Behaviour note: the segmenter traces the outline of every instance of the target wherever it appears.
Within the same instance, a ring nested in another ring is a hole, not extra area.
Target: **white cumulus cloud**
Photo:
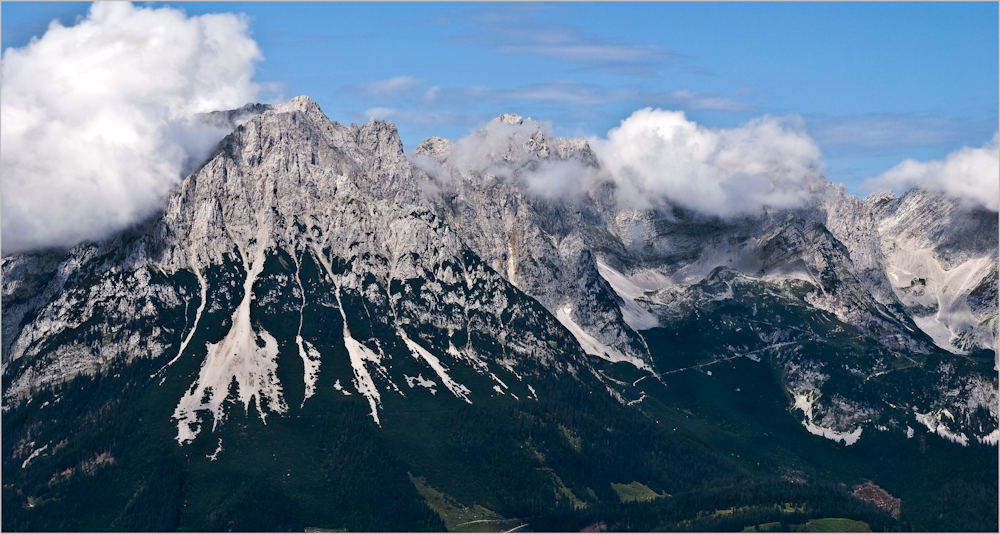
[[[794,208],[807,202],[826,182],[821,173],[820,149],[805,132],[800,119],[764,117],[731,129],[711,129],[688,120],[683,112],[646,108],[635,112],[607,134],[607,139],[592,139],[591,144],[603,166],[618,184],[622,199],[640,207],[650,206],[651,202],[660,199],[709,215],[727,217],[757,212],[764,206],[775,208]]]
[[[942,160],[921,162],[911,159],[906,160],[869,182],[873,188],[888,188],[898,193],[917,186],[939,191],[953,197],[985,208],[992,211],[1000,211],[1000,143],[998,143],[998,134],[994,134],[993,138],[980,148],[965,147],[949,154]]]
[[[238,107],[257,99],[258,87],[251,79],[261,52],[249,34],[247,19],[231,13],[188,17],[180,10],[139,8],[127,2],[94,3],[84,19],[68,28],[53,20],[45,34],[22,48],[8,48],[3,55],[2,98],[0,102],[0,156],[2,160],[2,240],[4,252],[70,246],[82,240],[100,238],[151,215],[166,192],[226,134],[203,125],[194,117],[197,113]]]

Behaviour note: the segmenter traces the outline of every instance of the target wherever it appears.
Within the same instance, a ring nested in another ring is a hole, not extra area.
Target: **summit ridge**
[[[204,164],[175,187],[156,216],[105,241],[3,257],[3,411],[8,421],[4,468],[17,464],[20,477],[62,461],[55,436],[64,427],[44,422],[64,394],[98,404],[85,415],[59,415],[82,428],[102,428],[116,400],[104,387],[138,398],[135,418],[164,457],[187,459],[190,473],[209,473],[234,448],[304,436],[387,464],[409,496],[429,494],[422,470],[468,505],[500,507],[508,518],[559,510],[600,509],[631,479],[657,496],[706,489],[726,477],[750,477],[762,462],[787,480],[788,471],[773,459],[788,456],[803,464],[877,444],[951,446],[968,456],[1000,442],[997,383],[997,214],[922,189],[857,198],[827,181],[807,205],[724,218],[707,216],[660,199],[642,206],[629,202],[586,139],[554,138],[536,121],[505,113],[462,140],[428,138],[407,155],[394,124],[374,119],[360,126],[332,122],[312,99],[301,95],[282,105],[251,105],[207,117],[232,129]],[[477,454],[507,455],[515,447],[521,463],[469,483],[437,459],[454,454],[461,466],[485,466]],[[510,495],[508,481],[528,476],[548,493],[527,505]],[[573,470],[587,455],[604,462],[584,477]],[[393,528],[435,525],[415,511]],[[385,446],[352,448],[351,433]],[[316,452],[326,477],[336,471],[324,451]],[[684,470],[680,458],[697,458],[707,467]],[[767,442],[757,453],[742,448],[746,440]],[[773,432],[790,441],[763,438]]]

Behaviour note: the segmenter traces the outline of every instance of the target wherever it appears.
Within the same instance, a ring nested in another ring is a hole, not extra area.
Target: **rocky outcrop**
[[[628,361],[641,368],[649,368],[648,350],[642,338],[625,321],[620,310],[621,299],[599,273],[595,246],[605,232],[594,202],[582,189],[569,197],[546,190],[544,182],[560,178],[583,183],[597,173],[597,160],[584,139],[553,139],[535,122],[515,115],[502,115],[482,129],[455,144],[435,137],[424,141],[414,152],[415,163],[426,171],[426,189],[447,221],[473,250],[511,283],[540,302],[574,333],[587,352],[612,361]]]
[[[232,383],[245,410],[253,405],[261,416],[288,411],[288,388],[303,389],[308,400],[319,376],[339,367],[323,362],[346,353],[351,371],[336,383],[367,398],[375,423],[385,394],[403,394],[414,376],[426,387],[443,389],[466,402],[515,390],[520,397],[533,395],[520,380],[538,372],[575,372],[587,364],[583,353],[553,317],[482,262],[424,201],[393,125],[377,121],[358,127],[329,122],[314,102],[301,96],[250,119],[222,141],[213,157],[173,193],[158,218],[107,243],[77,247],[62,261],[16,257],[5,259],[5,297],[27,295],[25,275],[55,266],[52,298],[42,305],[25,297],[20,330],[10,325],[13,341],[5,353],[6,373],[15,379],[3,394],[9,408],[32,391],[139,356],[166,361],[157,378],[182,356],[202,359],[201,370],[174,412],[181,444],[193,440],[210,418],[214,427],[226,419],[224,404]],[[280,383],[277,370],[278,353],[291,350],[299,353],[305,373],[300,384]],[[459,369],[483,378],[481,384],[462,383],[452,375]],[[282,337],[278,326],[292,320],[300,325],[294,337]],[[338,325],[341,334],[331,336],[329,326],[310,331],[308,324]],[[199,346],[191,340],[208,335],[208,342]]]
[[[376,424],[388,399],[410,395],[416,386],[466,402],[500,394],[532,399],[531,376],[593,371],[602,361],[627,362],[652,377],[674,348],[665,343],[650,347],[644,332],[697,320],[721,336],[706,355],[717,359],[766,355],[809,431],[853,444],[864,427],[920,423],[941,435],[996,443],[996,378],[941,359],[941,348],[957,353],[994,348],[997,334],[997,216],[921,190],[859,200],[832,184],[809,206],[730,218],[706,217],[662,201],[642,210],[619,202],[617,187],[584,140],[553,138],[532,120],[506,114],[459,142],[430,137],[407,158],[394,125],[375,120],[360,126],[331,122],[312,100],[302,96],[280,106],[254,106],[210,116],[233,130],[200,169],[186,178],[151,219],[104,242],[3,258],[3,364],[5,409],[76,376],[106,373],[142,357],[160,366],[149,380],[163,381],[177,360],[198,361],[198,372],[173,412],[180,443],[225,420],[227,397],[265,417],[290,411],[315,393],[318,377],[334,378],[337,390],[364,398]],[[300,359],[302,381],[279,380],[280,354]],[[906,369],[908,387],[892,386],[893,372]],[[609,394],[625,403],[619,391],[607,382]]]
[[[886,267],[886,275],[896,296],[923,331],[933,338],[937,345],[949,351],[961,353],[979,349],[997,350],[997,304],[998,216],[995,212],[968,206],[941,193],[915,188],[898,198],[883,194],[868,201],[878,223],[878,233]]]

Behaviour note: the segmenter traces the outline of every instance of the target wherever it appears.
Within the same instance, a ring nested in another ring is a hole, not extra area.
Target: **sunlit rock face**
[[[185,446],[226,422],[234,407],[262,418],[291,416],[312,399],[321,376],[334,381],[340,394],[363,397],[373,425],[383,425],[385,404],[422,390],[472,404],[498,396],[537,401],[532,376],[592,374],[618,402],[628,405],[624,382],[607,379],[596,368],[623,362],[651,380],[671,371],[671,355],[685,347],[712,361],[744,357],[775,370],[789,407],[809,432],[851,445],[870,428],[905,430],[921,426],[955,442],[997,442],[996,376],[940,358],[943,350],[975,356],[995,348],[997,325],[997,216],[917,188],[898,198],[883,193],[861,201],[828,182],[805,205],[722,218],[679,208],[667,198],[653,198],[641,206],[629,201],[584,139],[555,139],[533,120],[505,114],[463,140],[427,139],[408,157],[393,124],[377,121],[350,127],[329,120],[311,99],[302,96],[280,106],[251,106],[207,117],[233,129],[204,164],[179,185],[155,217],[104,242],[82,244],[70,250],[8,256],[3,259],[3,320],[4,410],[14,409],[38,391],[141,358],[162,362],[148,380],[159,385],[183,362],[196,362],[183,395],[173,400],[174,439]],[[649,332],[674,331],[687,336],[692,324],[712,333],[704,349],[664,342]],[[906,372],[910,391],[893,385],[899,372]]]
[[[15,334],[4,355],[9,370],[19,369],[18,376],[4,394],[10,407],[29,396],[32,389],[99,372],[113,358],[171,356],[162,373],[178,358],[192,354],[204,359],[200,372],[175,410],[178,442],[190,442],[210,420],[212,428],[226,420],[224,401],[233,393],[246,410],[252,405],[261,417],[288,412],[287,389],[304,389],[303,403],[311,396],[317,375],[326,371],[323,361],[346,353],[351,369],[340,382],[345,392],[367,396],[375,423],[385,390],[405,393],[408,374],[394,374],[395,360],[417,361],[410,375],[468,402],[515,388],[519,396],[532,396],[519,378],[539,372],[574,372],[586,362],[568,332],[536,302],[520,293],[477,257],[430,207],[417,187],[394,126],[376,121],[360,127],[331,123],[312,101],[302,96],[247,121],[222,142],[211,160],[181,184],[157,219],[110,242],[76,247],[60,262],[27,256],[5,258],[5,296],[22,297],[20,318],[32,313],[37,318]],[[277,352],[288,345],[297,348],[305,374],[296,385],[278,380]],[[51,300],[32,297],[22,284],[43,267],[57,266],[57,274],[44,288]],[[485,381],[476,391],[450,377],[449,369],[465,367]],[[338,336],[316,339],[302,324],[335,323]],[[298,328],[283,338],[268,327],[288,316]],[[196,333],[211,328],[223,335],[200,345],[191,342]],[[72,340],[52,349],[49,339],[60,334]],[[160,317],[167,313],[181,316],[168,327]]]
[[[952,199],[941,193],[915,188],[898,198],[883,197],[870,200],[875,217],[879,221],[878,232],[886,266],[886,274],[894,292],[918,325],[941,347],[949,351],[962,353],[977,349],[992,349],[996,347],[997,317],[997,288],[998,218],[996,213]]]
[[[602,184],[599,180],[597,159],[584,139],[551,138],[536,122],[513,115],[502,115],[483,129],[456,143],[436,138],[428,139],[414,150],[414,162],[426,171],[424,188],[447,222],[484,261],[519,289],[539,301],[573,333],[588,353],[612,361],[627,361],[641,368],[649,368],[648,350],[641,336],[625,321],[619,306],[622,302],[598,271],[598,249],[622,247],[606,230],[598,197]],[[545,185],[571,179],[574,184]]]

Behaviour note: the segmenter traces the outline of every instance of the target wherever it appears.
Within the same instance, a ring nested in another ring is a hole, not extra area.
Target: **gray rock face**
[[[944,349],[958,353],[997,346],[997,216],[921,190],[860,200],[830,184],[812,206],[728,220],[709,218],[663,203],[640,211],[618,202],[616,185],[583,139],[554,139],[532,120],[505,114],[462,141],[427,138],[408,160],[394,125],[374,120],[361,126],[332,123],[312,100],[300,96],[281,106],[253,106],[211,116],[233,128],[204,166],[181,183],[156,217],[107,241],[80,245],[71,250],[3,257],[3,362],[5,410],[41,389],[143,357],[164,361],[158,380],[181,358],[196,358],[201,368],[174,412],[178,441],[186,443],[226,418],[225,401],[232,385],[245,410],[253,403],[261,418],[295,409],[291,396],[308,401],[320,376],[335,374],[339,390],[365,398],[377,423],[387,395],[406,396],[417,386],[467,402],[494,395],[535,396],[531,375],[593,371],[594,356],[656,374],[656,360],[674,347],[649,344],[647,331],[702,319],[742,342],[719,345],[729,356],[771,354],[793,406],[803,412],[808,431],[853,443],[864,425],[889,424],[895,409],[865,399],[884,375]],[[898,399],[922,425],[950,439],[997,442],[996,380],[944,363],[923,372],[920,389]],[[301,384],[278,380],[278,354],[290,352],[302,360]],[[812,356],[803,346],[854,347],[848,337],[869,352]],[[759,326],[758,303],[772,315],[796,317],[802,325]],[[750,311],[735,320],[718,310],[730,304]]]
[[[204,123],[231,132],[251,118],[260,114],[273,108],[270,104],[250,103],[242,107],[234,110],[216,111],[198,115],[198,118]]]
[[[937,345],[949,351],[963,353],[970,349],[997,349],[997,300],[998,214],[979,208],[971,208],[940,193],[915,188],[898,198],[883,197],[871,202],[872,211],[879,222],[878,232],[885,261],[887,277],[896,296],[921,328],[932,337]]]
[[[310,99],[299,97],[246,122],[224,141],[208,164],[184,181],[156,220],[112,242],[75,248],[66,259],[15,257],[5,259],[4,297],[20,297],[26,302],[6,322],[29,322],[22,328],[4,323],[14,335],[4,355],[6,372],[17,376],[4,393],[8,408],[31,394],[30,390],[100,371],[108,363],[136,357],[171,358],[161,372],[187,353],[204,359],[200,373],[174,411],[181,444],[196,438],[211,412],[213,426],[225,420],[224,401],[233,382],[244,408],[253,403],[261,416],[288,411],[287,389],[302,387],[307,400],[327,359],[346,352],[351,370],[340,386],[367,398],[375,422],[386,391],[402,395],[412,378],[428,388],[441,388],[469,403],[482,395],[507,394],[513,386],[519,395],[532,396],[519,379],[537,372],[575,372],[587,362],[566,331],[550,315],[479,260],[422,199],[394,127],[378,120],[357,128],[330,122]],[[277,352],[286,346],[297,347],[305,372],[302,385],[282,384],[277,377]],[[45,287],[52,298],[30,299],[25,275],[56,265],[58,276]],[[275,338],[267,316],[298,316],[299,331],[294,339]],[[314,321],[339,323],[342,333],[330,339],[302,329]],[[461,383],[450,374],[463,367],[486,381],[478,388]],[[220,329],[225,334],[202,347],[189,344],[197,332]],[[419,361],[414,378],[389,370],[403,366],[399,359]],[[175,325],[159,316],[179,316]]]
[[[614,361],[628,361],[639,367],[648,368],[648,351],[642,338],[624,320],[619,307],[621,300],[599,273],[593,247],[603,238],[602,220],[591,197],[583,195],[568,199],[546,194],[537,184],[546,166],[560,166],[575,174],[574,180],[596,171],[596,157],[583,139],[551,139],[535,122],[512,115],[503,115],[456,145],[438,138],[428,139],[414,150],[415,162],[427,172],[426,189],[449,224],[475,252],[510,282],[540,302],[574,333],[587,352]]]
[[[887,346],[902,350],[926,352],[931,344],[911,336],[918,330],[906,315],[885,281],[884,271],[879,273],[881,253],[877,245],[877,232],[870,239],[864,232],[844,231],[842,241],[822,222],[830,218],[819,208],[787,212],[767,212],[760,216],[728,220],[706,218],[678,209],[661,208],[639,212],[623,210],[614,216],[608,231],[620,239],[627,254],[606,253],[603,260],[621,275],[648,291],[674,285],[686,286],[703,280],[717,267],[735,268],[748,276],[777,283],[790,279],[808,282],[817,288],[806,297],[811,305],[827,311]],[[840,231],[849,226],[839,219],[834,227]]]
[[[853,444],[864,426],[897,427],[901,419],[915,421],[916,413],[899,413],[893,402],[871,404],[864,393],[896,368],[911,366],[910,362],[894,362],[895,354],[930,355],[938,346],[958,353],[968,348],[993,348],[997,302],[989,268],[996,265],[996,240],[973,237],[978,231],[949,213],[958,208],[936,199],[919,207],[923,218],[906,218],[937,245],[908,243],[905,248],[936,247],[962,263],[976,257],[979,270],[964,286],[940,283],[934,286],[944,299],[966,303],[981,315],[963,322],[965,346],[943,342],[910,297],[894,283],[898,260],[896,208],[888,209],[882,196],[859,201],[839,186],[828,184],[811,205],[795,210],[775,211],[729,220],[709,218],[663,203],[651,209],[636,210],[616,202],[616,188],[582,140],[552,140],[533,122],[506,114],[458,143],[431,137],[415,150],[414,162],[428,173],[427,190],[449,222],[494,269],[540,302],[567,325],[587,352],[621,360],[638,355],[637,367],[654,361],[628,336],[678,320],[712,314],[716,302],[733,300],[734,283],[783,300],[783,306],[829,312],[842,326],[823,326],[830,321],[821,317],[814,326],[757,331],[758,339],[782,366],[785,385],[811,432]],[[945,437],[964,443],[972,436],[994,443],[997,411],[976,400],[995,394],[996,382],[975,374],[964,376],[944,367],[929,370],[950,392],[963,391],[959,399],[950,396],[943,385],[919,394],[922,423]],[[878,352],[838,356],[838,362],[810,356],[798,345],[830,342],[849,330],[878,344]],[[559,167],[575,177],[558,195],[543,186]],[[995,214],[971,216],[986,234],[995,236]],[[741,275],[722,285],[716,278],[719,268],[738,271]],[[928,414],[959,414],[962,423]],[[984,406],[989,414],[985,423],[974,414]],[[615,314],[606,303],[616,303],[621,314]],[[929,219],[952,230],[935,229]],[[909,196],[923,198],[918,190]]]

